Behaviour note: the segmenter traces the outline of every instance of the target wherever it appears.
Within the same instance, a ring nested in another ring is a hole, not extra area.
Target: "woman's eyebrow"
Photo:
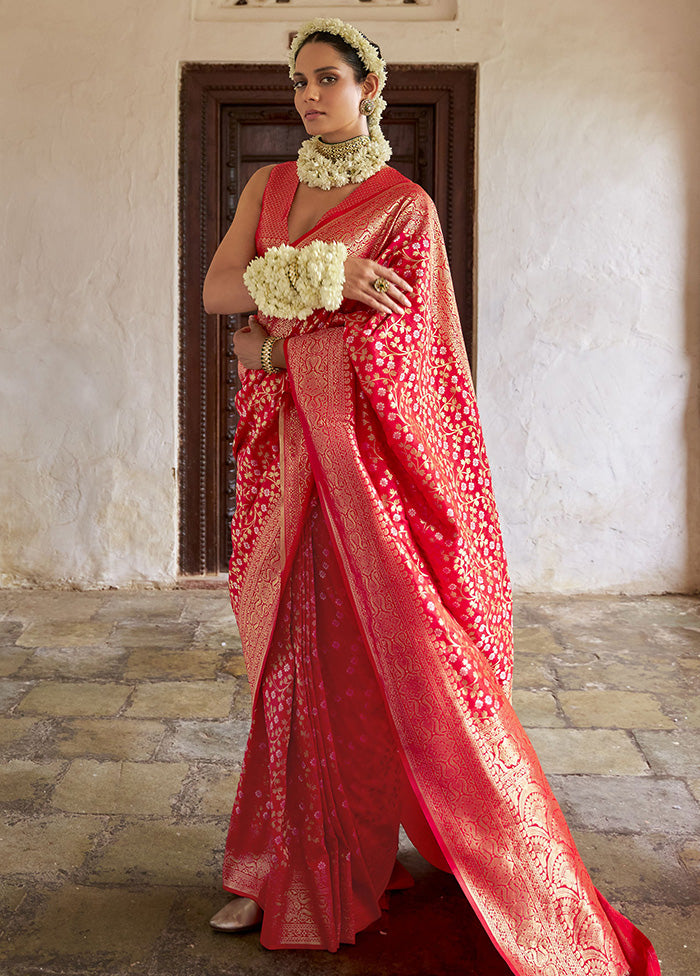
[[[318,68],[313,71],[317,74],[329,70],[338,70],[337,66],[333,65]],[[303,73],[299,72],[295,72],[293,77],[304,77]]]

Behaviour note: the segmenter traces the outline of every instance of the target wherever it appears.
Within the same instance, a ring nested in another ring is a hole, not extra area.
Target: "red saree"
[[[238,478],[230,585],[253,695],[253,720],[227,842],[223,885],[234,892],[255,898],[265,911],[260,941],[269,948],[312,947],[334,950],[375,919],[394,864],[399,822],[426,858],[452,871],[497,948],[516,976],[652,976],[660,971],[650,942],[607,904],[592,885],[530,743],[510,705],[512,651],[511,594],[487,462],[440,229],[432,202],[421,189],[387,166],[352,192],[295,245],[315,239],[344,241],[352,254],[388,264],[413,285],[412,307],[401,314],[377,314],[351,302],[301,321],[263,320],[271,334],[285,337],[287,372],[243,371],[236,442]],[[257,252],[287,241],[286,221],[297,184],[295,162],[275,167],[268,182],[256,238]]]

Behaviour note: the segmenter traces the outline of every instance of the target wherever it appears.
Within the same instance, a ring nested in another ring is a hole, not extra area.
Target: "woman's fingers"
[[[370,287],[367,291],[362,294],[359,300],[363,303],[376,310],[381,311],[386,311],[394,313],[404,313],[409,305],[400,304],[387,293],[377,293]]]
[[[247,320],[248,324],[237,331],[250,333],[257,336],[267,336],[267,331],[261,324],[255,315],[249,315]]]
[[[250,327],[245,326],[235,331],[233,338],[233,343],[234,353],[238,356],[241,346],[241,341],[243,334],[251,332]]]
[[[377,276],[385,279],[399,291],[411,293],[413,290],[412,286],[392,269],[376,264]]]
[[[394,285],[390,285],[388,290],[383,292],[375,290],[373,283],[370,287],[370,292],[371,296],[378,305],[374,306],[381,309],[385,308],[393,312],[402,312],[410,307],[410,302],[400,290]]]
[[[370,294],[362,299],[365,304],[374,309],[382,312],[403,313],[406,309],[395,302],[385,294],[380,296]]]
[[[411,304],[405,293],[413,291],[412,286],[391,269],[375,263],[374,268],[375,275],[370,282],[370,286],[376,293],[382,305],[389,308],[393,311],[400,311],[409,308]],[[377,291],[374,285],[377,280],[387,281],[389,288],[385,291]]]
[[[260,354],[263,341],[267,336],[267,332],[255,315],[249,315],[248,324],[241,327],[233,335],[233,348],[240,365],[247,369],[257,369],[261,368]]]
[[[413,287],[406,281],[393,271],[392,270],[387,278],[396,288],[402,292],[411,293],[413,292]]]
[[[385,308],[395,313],[403,313],[409,305],[395,300],[390,297],[387,292],[379,302],[379,308]]]
[[[395,286],[390,286],[389,291],[376,293],[376,289],[373,289],[381,305],[395,311],[403,311],[410,307],[410,303],[403,293],[398,290]]]
[[[362,302],[373,310],[400,313],[411,307],[411,303],[407,295],[413,292],[413,287],[392,269],[371,260],[351,257],[346,260],[345,266],[346,278],[343,293],[344,297]],[[388,287],[377,290],[374,286],[378,280],[386,282]]]

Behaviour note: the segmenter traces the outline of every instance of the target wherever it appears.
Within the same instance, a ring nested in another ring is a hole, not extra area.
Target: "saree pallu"
[[[253,695],[253,720],[227,842],[224,887],[257,900],[265,910],[261,940],[266,947],[338,948],[378,916],[392,870],[400,821],[419,850],[433,863],[452,871],[497,948],[516,976],[653,976],[660,972],[652,946],[594,889],[530,743],[510,705],[512,658],[511,593],[487,460],[442,237],[432,200],[389,166],[360,185],[300,240],[288,241],[287,218],[298,182],[294,162],[273,168],[265,193],[256,239],[258,254],[277,244],[343,240],[352,254],[389,265],[413,286],[409,310],[378,314],[351,302],[301,321],[261,319],[271,334],[284,338],[288,370],[271,376],[243,370],[235,451],[239,467],[229,583]]]

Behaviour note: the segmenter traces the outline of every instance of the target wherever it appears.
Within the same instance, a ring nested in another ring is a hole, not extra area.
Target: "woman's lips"
[[[311,110],[305,113],[305,119],[313,119],[323,114],[321,111]]]

